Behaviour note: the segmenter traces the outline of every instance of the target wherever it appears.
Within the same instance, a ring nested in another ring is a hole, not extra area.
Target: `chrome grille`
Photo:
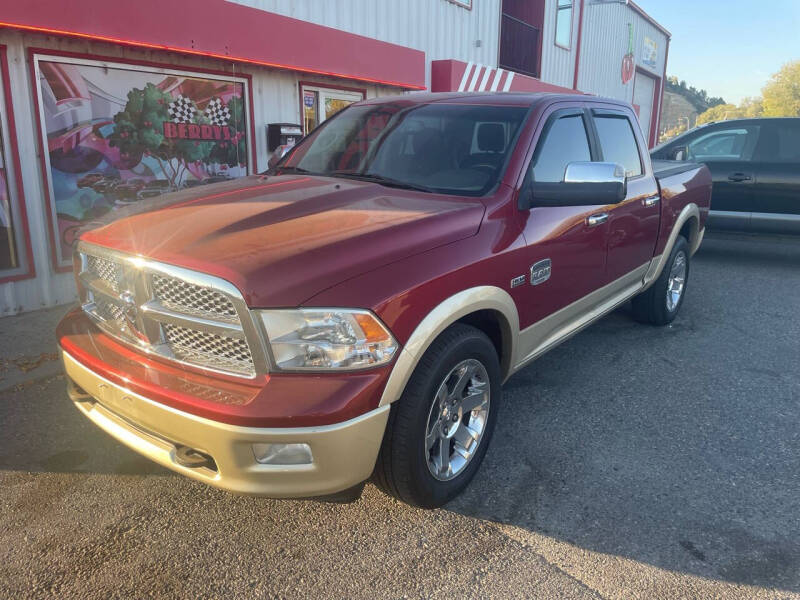
[[[106,301],[103,297],[97,297],[94,302],[95,306],[95,311],[98,316],[105,321],[118,323],[117,324],[120,328],[124,328],[123,312],[121,307],[111,302]]]
[[[183,361],[218,368],[222,367],[227,370],[245,374],[251,374],[253,362],[247,343],[244,339],[237,339],[170,324],[165,324],[164,331],[167,342],[176,356]]]
[[[119,286],[122,276],[122,272],[121,265],[110,260],[97,256],[87,255],[87,271],[107,283],[111,289],[117,292],[119,291]]]
[[[153,275],[153,289],[154,295],[164,306],[173,310],[190,314],[195,314],[202,317],[221,318],[231,320],[236,320],[237,316],[236,310],[231,301],[222,294],[213,290],[197,286],[176,278],[159,275]]]
[[[181,363],[237,375],[251,377],[266,370],[266,357],[250,313],[237,289],[229,282],[184,269],[133,257],[81,242],[79,246],[81,265],[79,276],[83,309],[108,333],[147,352],[157,354]]]

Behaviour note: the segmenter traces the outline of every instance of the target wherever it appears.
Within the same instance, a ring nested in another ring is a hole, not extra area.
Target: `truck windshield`
[[[275,173],[299,173],[350,178],[377,182],[383,185],[456,195],[483,195],[493,188],[502,174],[506,161],[528,109],[514,106],[468,105],[436,103],[424,104],[399,101],[390,103],[349,107],[314,131],[289,153],[274,169]]]

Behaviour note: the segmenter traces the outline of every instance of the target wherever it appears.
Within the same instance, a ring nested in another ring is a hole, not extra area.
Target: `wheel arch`
[[[654,257],[644,279],[644,289],[648,288],[660,275],[667,261],[679,235],[688,233],[688,238],[690,254],[694,254],[699,247],[703,237],[703,231],[699,229],[700,215],[698,206],[694,203],[688,203],[681,211],[676,219],[662,253],[658,256]]]
[[[391,403],[399,399],[420,359],[424,353],[437,337],[451,325],[457,322],[462,322],[476,327],[486,333],[499,352],[503,381],[509,376],[515,357],[517,340],[519,335],[519,319],[515,302],[506,291],[496,286],[479,286],[464,290],[444,300],[428,313],[415,329],[400,352],[382,394],[379,406]]]

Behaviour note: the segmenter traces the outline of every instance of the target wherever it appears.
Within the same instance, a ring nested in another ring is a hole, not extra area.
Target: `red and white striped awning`
[[[445,92],[449,91],[468,92],[482,91],[489,92],[531,92],[582,93],[576,90],[545,83],[538,79],[503,69],[470,62],[465,62],[450,59],[431,61],[431,92]]]

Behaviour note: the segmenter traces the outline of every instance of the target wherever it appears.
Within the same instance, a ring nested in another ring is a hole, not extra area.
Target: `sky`
[[[667,74],[686,81],[688,85],[707,90],[709,96],[722,96],[726,102],[736,104],[744,97],[761,95],[761,90],[772,74],[776,72],[788,61],[800,59],[800,0],[635,0],[638,5],[672,33],[668,59]]]

